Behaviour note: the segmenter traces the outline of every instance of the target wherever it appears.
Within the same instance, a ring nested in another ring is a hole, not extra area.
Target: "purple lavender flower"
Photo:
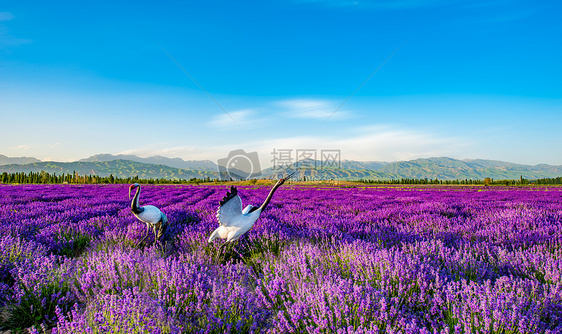
[[[60,333],[152,332],[157,333],[279,333],[562,333],[562,188],[488,188],[484,191],[475,188],[371,187],[348,188],[291,186],[281,187],[260,219],[238,242],[239,256],[227,251],[221,255],[205,240],[218,224],[214,215],[227,186],[146,186],[145,200],[166,212],[170,223],[164,239],[147,248],[138,244],[146,228],[130,214],[126,185],[0,185],[0,305],[12,310],[11,318],[0,323],[1,328]],[[268,187],[249,186],[240,191],[244,203],[257,203],[270,191]]]

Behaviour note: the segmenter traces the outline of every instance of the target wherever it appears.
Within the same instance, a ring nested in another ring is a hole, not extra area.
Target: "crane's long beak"
[[[285,180],[288,180],[297,172],[295,171],[286,177],[285,176]]]

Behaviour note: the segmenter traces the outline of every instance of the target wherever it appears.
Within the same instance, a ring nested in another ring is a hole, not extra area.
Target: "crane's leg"
[[[144,241],[147,237],[149,233],[150,229],[150,228],[147,224],[147,230],[145,235],[137,245],[137,246],[144,242]]]
[[[224,244],[223,242],[219,248],[219,252],[223,251],[222,250],[227,248],[227,246],[228,242],[224,242]]]
[[[154,243],[155,243],[161,238],[164,233],[163,225],[161,221],[159,223],[155,224],[152,225],[153,232],[154,236]],[[147,226],[149,229],[148,225]],[[148,230],[147,233],[148,235]]]
[[[238,252],[235,246],[234,245],[233,243],[233,250],[239,255],[240,259],[244,258],[242,254]],[[238,240],[235,241],[238,243]]]
[[[221,244],[217,252],[220,257],[224,256],[228,253],[228,249],[231,245],[231,243],[227,241],[225,241],[225,242]]]
[[[159,240],[161,236],[161,228],[160,230],[161,224],[160,226],[156,225],[153,225],[154,239],[154,244],[156,244]],[[160,248],[163,253],[164,251],[164,245],[162,244],[160,244]]]
[[[165,222],[160,221],[157,226],[157,231],[158,231],[157,235],[157,239],[158,239],[162,238],[166,231],[167,227],[167,225],[163,223]]]
[[[232,238],[230,240],[226,239],[228,240],[223,244],[228,244],[232,246],[232,250],[240,257],[240,259],[244,257],[237,251],[237,250],[235,246],[235,242],[238,243],[239,236]]]
[[[164,234],[164,227],[162,223],[161,222],[158,228],[158,230],[157,239],[158,239],[162,238]]]

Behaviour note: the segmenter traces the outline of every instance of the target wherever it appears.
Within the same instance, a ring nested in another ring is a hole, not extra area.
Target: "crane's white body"
[[[141,206],[139,204],[140,190],[140,186],[137,182],[129,187],[129,197],[131,190],[137,188],[135,195],[131,203],[131,208],[132,212],[138,219],[146,224],[147,228],[147,233],[143,239],[142,238],[143,242],[148,235],[151,226],[153,229],[155,241],[161,237],[165,230],[168,220],[165,214],[156,207],[151,205]]]
[[[250,230],[261,214],[262,210],[258,208],[257,210],[250,212],[253,206],[249,205],[242,211],[242,203],[240,197],[237,195],[218,208],[217,217],[220,225],[211,235],[208,241],[209,243],[218,238],[227,240],[225,242],[234,242],[244,234]]]
[[[249,205],[242,211],[242,202],[235,187],[231,186],[230,190],[223,199],[220,204],[217,214],[218,221],[220,226],[215,229],[208,240],[209,243],[218,238],[226,240],[225,244],[229,242],[233,242],[237,240],[244,234],[250,230],[270,201],[275,191],[287,180],[295,173],[293,173],[281,179],[273,186],[264,202],[260,207],[256,207]]]
[[[165,214],[160,211],[157,207],[150,205],[140,207],[144,210],[142,212],[138,213],[133,212],[134,216],[138,218],[141,221],[148,225],[152,226],[157,225],[160,221],[167,222],[167,218]]]

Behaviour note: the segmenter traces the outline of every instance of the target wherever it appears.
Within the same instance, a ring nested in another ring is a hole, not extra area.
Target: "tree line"
[[[120,177],[116,177],[111,174],[109,176],[89,175],[80,175],[74,171],[72,174],[58,174],[42,171],[40,172],[32,172],[26,173],[22,172],[16,173],[11,173],[3,172],[0,176],[0,183],[36,184],[127,184],[131,183],[150,184],[195,184],[212,181],[209,177],[202,179],[196,178],[192,178],[188,180],[182,179],[177,179],[173,180],[161,178],[147,179],[142,179],[137,176],[124,178]]]
[[[387,180],[360,180],[359,182],[367,184],[396,185],[497,185],[510,186],[533,185],[562,185],[562,177],[550,178],[544,178],[531,180],[521,177],[519,179],[511,180],[495,180],[491,178],[486,178],[482,180],[478,179],[465,179],[445,180],[422,178],[406,178]]]
[[[162,178],[146,179],[142,179],[137,176],[133,177],[116,177],[112,175],[107,176],[91,175],[80,175],[76,172],[65,174],[66,173],[59,174],[42,171],[41,172],[17,173],[11,173],[3,172],[0,176],[0,183],[9,184],[17,183],[20,184],[128,184],[132,183],[149,184],[197,184],[207,182],[218,182],[218,180],[208,177],[204,178],[178,179],[171,180]],[[365,184],[396,185],[499,185],[510,186],[533,185],[562,185],[562,177],[550,178],[544,178],[532,180],[525,179],[521,176],[518,180],[495,180],[491,178],[479,179],[467,179],[445,180],[423,178],[406,178],[387,180],[380,180],[362,179],[357,182]]]

